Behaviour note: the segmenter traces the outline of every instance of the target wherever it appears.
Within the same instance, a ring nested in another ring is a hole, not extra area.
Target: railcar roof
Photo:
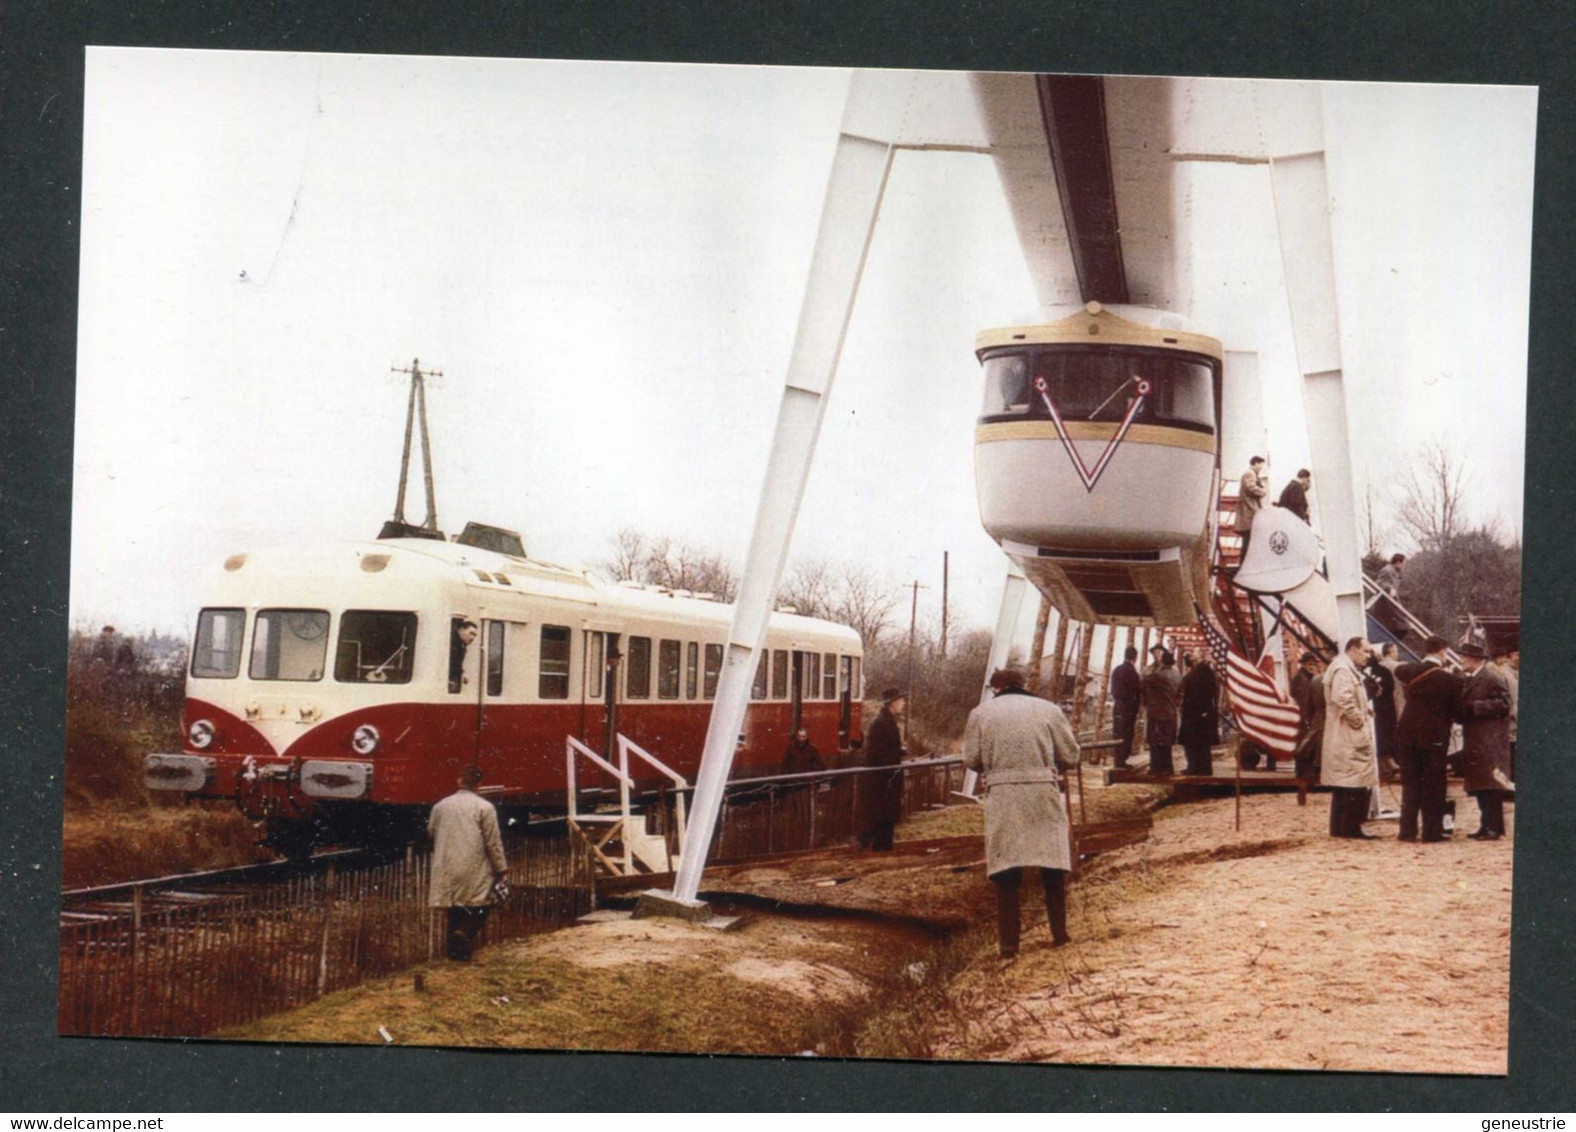
[[[494,592],[589,602],[636,618],[677,619],[726,627],[732,621],[733,605],[663,588],[611,582],[588,570],[436,539],[396,538],[379,540],[276,547],[233,555],[225,563],[220,575],[241,573],[248,565],[275,579],[317,576],[349,578],[363,574],[366,560],[381,555],[400,559],[403,567],[424,567],[434,581],[456,581],[477,585],[476,571],[510,578],[509,586],[486,584]],[[858,634],[840,623],[774,611],[771,621],[773,629],[857,646]]]

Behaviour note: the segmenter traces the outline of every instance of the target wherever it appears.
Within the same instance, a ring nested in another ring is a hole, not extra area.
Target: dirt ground
[[[361,987],[223,1036],[260,1040],[377,1041],[380,1025],[399,1043],[543,1048],[618,1049],[1486,1074],[1506,1071],[1511,840],[1423,845],[1396,842],[1394,822],[1372,824],[1382,840],[1350,843],[1326,837],[1327,802],[1317,795],[1303,808],[1288,793],[1245,797],[1238,834],[1232,798],[1161,808],[1150,839],[1088,862],[1070,890],[1071,945],[1052,950],[1037,899],[1027,897],[1024,953],[1006,965],[995,956],[992,892],[984,878],[979,809],[962,806],[905,823],[892,856],[826,853],[769,864],[708,870],[703,888],[720,911],[743,913],[742,925],[728,932],[673,921],[614,918],[486,949],[470,967],[436,964]],[[1154,799],[1154,786],[1099,787],[1090,781],[1091,815],[1145,807]]]

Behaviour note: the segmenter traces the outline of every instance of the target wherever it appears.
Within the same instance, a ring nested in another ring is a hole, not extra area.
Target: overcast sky
[[[71,608],[73,625],[189,631],[198,574],[229,553],[267,544],[371,537],[393,511],[406,381],[388,370],[416,358],[445,372],[428,390],[440,521],[452,533],[470,518],[520,529],[533,556],[570,563],[600,560],[614,531],[629,525],[744,558],[849,75],[843,70],[113,50],[88,53]],[[1520,532],[1535,91],[1525,88],[1333,87],[1328,98],[1343,342],[1361,472],[1382,490],[1417,444],[1437,435],[1469,459],[1471,515]],[[861,560],[899,585],[920,579],[922,616],[936,617],[943,551],[951,550],[954,620],[993,625],[1006,561],[978,524],[971,445],[980,384],[972,337],[1031,308],[1034,298],[990,158],[960,153],[902,153],[894,168],[794,542],[794,557]],[[1201,172],[1194,198],[1197,321],[1232,347],[1260,350],[1276,486],[1308,458],[1271,204],[1263,169],[1221,165]],[[406,515],[422,518],[418,475]]]

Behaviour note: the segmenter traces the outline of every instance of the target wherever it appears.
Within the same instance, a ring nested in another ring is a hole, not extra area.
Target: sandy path
[[[1104,857],[1074,889],[1075,944],[1057,951],[1037,940],[1015,964],[976,963],[956,983],[957,1017],[939,1020],[941,1051],[958,1056],[1107,1063],[1504,1074],[1508,1021],[1511,839],[1491,844],[1457,838],[1437,846],[1397,842],[1394,822],[1372,824],[1383,840],[1351,843],[1326,837],[1327,807],[1318,795],[1303,809],[1283,795],[1245,798],[1242,834],[1233,831],[1230,799],[1169,809],[1157,821],[1151,841]]]

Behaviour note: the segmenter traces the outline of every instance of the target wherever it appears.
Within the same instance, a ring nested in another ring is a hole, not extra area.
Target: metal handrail
[[[620,732],[616,737],[618,742],[620,765],[624,779],[628,781],[628,756],[632,752],[655,769],[668,777],[675,786],[675,822],[679,855],[683,854],[687,827],[685,793],[691,786],[684,777]],[[624,818],[628,822],[627,785],[622,793],[625,810]],[[626,835],[626,858],[629,853]]]

